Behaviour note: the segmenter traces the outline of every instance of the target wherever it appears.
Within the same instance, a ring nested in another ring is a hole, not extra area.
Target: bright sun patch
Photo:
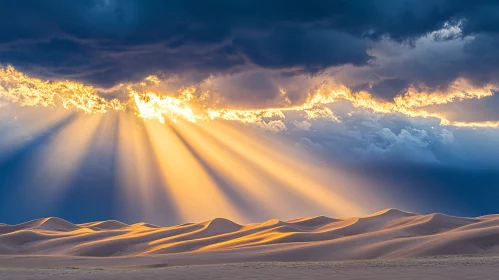
[[[89,114],[100,114],[110,111],[127,112],[135,115],[143,119],[154,119],[162,123],[169,120],[174,122],[179,119],[195,122],[199,120],[208,121],[218,119],[248,123],[260,124],[269,119],[286,119],[286,112],[296,112],[300,114],[306,119],[327,119],[339,121],[328,105],[342,101],[347,101],[357,108],[367,109],[382,114],[400,113],[410,117],[433,118],[440,119],[442,125],[449,125],[463,127],[499,127],[499,122],[455,122],[438,113],[434,113],[424,110],[426,106],[446,104],[467,99],[478,99],[491,96],[499,88],[495,85],[489,85],[479,88],[475,87],[463,79],[458,79],[445,91],[416,90],[413,86],[404,94],[394,98],[393,102],[378,100],[366,91],[353,92],[347,87],[343,85],[337,85],[329,87],[321,87],[310,93],[304,103],[285,107],[248,109],[229,108],[206,104],[205,99],[211,94],[207,92],[200,95],[196,94],[196,89],[192,87],[184,88],[180,92],[172,94],[148,90],[149,86],[157,85],[161,82],[157,76],[149,76],[140,83],[139,89],[133,84],[123,84],[116,86],[126,93],[124,99],[106,99],[104,94],[99,94],[102,90],[89,85],[71,81],[57,81],[53,82],[31,77],[18,71],[11,66],[0,69],[0,101],[16,103],[22,106],[61,107],[68,109],[74,109]]]

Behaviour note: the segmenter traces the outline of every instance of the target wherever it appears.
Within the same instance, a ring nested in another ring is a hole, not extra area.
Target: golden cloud
[[[104,90],[72,81],[47,81],[29,76],[16,70],[11,65],[0,69],[0,101],[16,103],[22,106],[59,107],[77,110],[89,114],[97,114],[112,111],[128,112],[144,119],[154,119],[163,123],[167,120],[175,121],[180,118],[191,122],[220,119],[247,123],[268,125],[272,120],[274,130],[285,130],[285,125],[275,120],[285,120],[287,112],[297,112],[308,120],[320,119],[339,120],[327,105],[342,101],[347,101],[357,108],[370,110],[376,113],[385,114],[399,113],[411,117],[440,119],[441,124],[462,127],[499,127],[499,122],[459,122],[451,121],[441,114],[424,110],[425,106],[446,104],[469,99],[477,99],[492,96],[498,88],[495,84],[477,88],[464,79],[458,79],[445,90],[433,91],[429,88],[411,87],[405,94],[395,97],[393,102],[377,100],[367,91],[354,92],[344,85],[333,84],[318,88],[308,94],[306,101],[298,105],[288,105],[284,107],[249,109],[228,108],[206,102],[211,92],[200,92],[194,87],[186,87],[175,93],[165,93],[154,89],[161,81],[157,76],[148,76],[143,82],[136,84],[121,84],[116,87],[125,91],[126,99],[105,98],[105,93],[113,90]],[[286,91],[282,88],[281,93],[286,97]]]

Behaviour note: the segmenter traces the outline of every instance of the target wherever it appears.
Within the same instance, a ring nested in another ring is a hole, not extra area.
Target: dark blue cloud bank
[[[447,26],[461,26],[460,34],[446,34],[437,36],[440,41],[453,40],[458,41],[469,36],[474,38],[463,45],[459,57],[440,57],[437,62],[429,57],[417,64],[413,63],[400,78],[393,77],[378,87],[377,91],[393,92],[386,87],[402,89],[408,82],[423,81],[430,85],[441,85],[463,75],[482,83],[497,76],[497,23],[496,18],[499,5],[494,1],[450,1],[446,0],[426,1],[319,1],[196,1],[83,0],[70,2],[61,0],[47,1],[22,0],[14,2],[6,1],[0,4],[2,12],[0,35],[0,61],[43,76],[55,78],[69,78],[106,86],[143,77],[155,72],[216,74],[233,73],[255,68],[276,69],[288,74],[316,73],[333,66],[350,65],[361,66],[376,62],[375,42],[388,40],[409,45],[419,38]],[[382,75],[394,69],[380,69]],[[424,64],[432,62],[432,68]]]
[[[285,87],[291,104],[303,102],[311,89],[328,80],[345,85],[353,91],[365,90],[377,99],[390,102],[410,87],[444,91],[458,79],[464,79],[476,87],[499,83],[499,1],[408,0],[364,1],[294,1],[290,0],[218,1],[107,0],[51,1],[0,1],[0,64],[10,64],[28,74],[54,80],[69,79],[105,88],[121,83],[139,80],[151,74],[157,74],[179,87],[212,81],[226,104],[239,107],[277,107],[281,88]],[[346,102],[330,105],[339,121],[297,119],[290,115],[284,123],[287,129],[277,133],[294,144],[322,156],[326,160],[379,183],[381,192],[393,194],[396,206],[420,212],[443,212],[459,215],[478,215],[498,212],[499,180],[499,130],[495,128],[464,128],[441,125],[437,118],[413,118],[400,114],[381,114],[353,107]],[[50,131],[20,152],[0,159],[0,222],[12,223],[47,215],[60,216],[77,222],[118,217],[111,198],[118,185],[108,171],[113,169],[113,152],[103,153],[96,146],[80,176],[73,182],[64,204],[48,211],[35,207],[24,207],[35,198],[22,198],[18,195],[31,187],[22,184],[24,166],[33,152],[42,147],[50,137]],[[499,121],[497,95],[480,99],[462,100],[428,107],[429,112],[438,112],[455,121],[468,122]],[[9,134],[17,125],[12,119],[0,121],[0,134]],[[86,213],[79,212],[80,206],[93,205]]]

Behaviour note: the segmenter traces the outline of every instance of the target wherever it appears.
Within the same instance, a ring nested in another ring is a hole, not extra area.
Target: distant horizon
[[[262,223],[274,220],[278,220],[283,222],[287,222],[299,219],[303,219],[323,217],[328,218],[336,219],[340,219],[363,218],[371,216],[375,214],[379,214],[387,211],[392,210],[400,211],[404,213],[424,216],[433,215],[441,215],[453,217],[472,218],[477,218],[496,215],[499,215],[499,213],[492,213],[476,216],[458,216],[445,213],[438,212],[418,213],[404,210],[396,208],[387,208],[372,213],[358,216],[330,216],[326,215],[310,216],[297,217],[289,219],[280,219],[276,217],[265,220],[255,221],[251,221],[247,223],[243,223],[229,219],[231,218],[217,217],[211,219],[200,221],[194,221],[183,223],[181,224],[192,224],[208,222],[218,219],[226,220],[240,225],[248,224],[253,223]],[[94,220],[90,221],[76,222],[58,217],[50,216],[52,217],[44,217],[36,218],[19,223],[15,224],[10,224],[0,221],[0,225],[15,226],[37,221],[45,220],[50,219],[59,219],[72,224],[76,225],[80,225],[97,222],[117,222],[122,223],[126,225],[131,225],[144,223],[162,227],[178,226],[180,224],[168,224],[164,225],[151,223],[146,221],[126,222],[121,221],[113,219],[109,220]]]

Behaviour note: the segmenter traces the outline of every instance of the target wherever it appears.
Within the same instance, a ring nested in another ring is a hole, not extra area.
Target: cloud
[[[281,120],[272,120],[267,122],[263,121],[255,123],[257,127],[260,127],[264,129],[264,130],[268,130],[274,132],[279,132],[286,131],[287,129],[287,127],[285,123]]]
[[[363,40],[359,39],[347,34],[325,29],[311,29],[313,30],[290,28],[277,28],[271,32],[262,36],[254,36],[250,38],[243,38],[234,40],[235,45],[247,56],[252,63],[265,68],[290,69],[297,68],[299,72],[315,73],[333,66],[346,64],[359,65],[365,65],[372,57],[366,53],[367,47],[367,43]]]
[[[307,130],[298,129],[289,130],[297,122],[293,120],[283,120],[288,127],[288,131],[279,133],[285,137],[326,160],[338,163],[342,166],[355,166],[367,163],[372,164],[410,164],[415,163],[429,165],[447,166],[459,168],[469,168],[470,164],[476,167],[489,168],[499,166],[496,153],[485,153],[479,146],[484,136],[490,139],[499,139],[499,135],[495,129],[477,129],[446,127],[442,127],[433,119],[416,119],[401,115],[381,114],[354,108],[337,115],[342,121],[332,124],[322,119],[306,121],[311,124],[311,129]]]
[[[378,59],[372,49],[373,42],[384,40],[397,43],[414,41],[451,23],[460,24],[463,36],[478,36],[466,49],[471,59],[482,52],[481,47],[496,43],[494,17],[499,5],[482,1],[467,2],[442,0],[421,2],[416,0],[362,1],[338,1],[316,0],[306,2],[278,0],[270,4],[266,1],[190,1],[84,0],[71,3],[61,0],[46,2],[31,0],[20,0],[14,4],[7,1],[0,4],[4,15],[0,20],[0,62],[45,78],[78,80],[101,86],[111,86],[124,81],[138,80],[153,73],[192,75],[201,80],[212,75],[223,75],[255,69],[277,69],[288,75],[319,73],[331,67],[346,65],[365,66]],[[387,83],[402,89],[410,80],[393,77],[374,88],[393,96],[396,91],[387,88]]]
[[[353,106],[386,113],[401,113],[414,117],[429,117],[441,119],[444,124],[468,125],[475,121],[488,126],[497,125],[485,123],[496,118],[492,110],[478,114],[471,114],[470,105],[456,105],[460,99],[484,98],[484,94],[456,94],[473,88],[498,89],[499,34],[493,19],[499,4],[482,1],[466,2],[441,0],[424,2],[412,0],[398,1],[323,1],[301,2],[277,1],[270,5],[264,1],[218,1],[214,3],[202,1],[145,1],[87,0],[69,4],[65,1],[55,0],[48,3],[24,0],[15,4],[1,3],[0,8],[6,15],[0,19],[0,63],[13,65],[24,73],[54,80],[67,79],[106,88],[122,83],[139,82],[147,75],[156,74],[162,81],[162,94],[172,94],[192,86],[199,92],[209,92],[211,100],[220,107],[241,109],[297,107],[309,101],[319,89],[331,90],[332,85],[348,89],[347,99]],[[105,93],[106,98],[116,97],[126,100],[129,92],[121,90]],[[337,112],[322,108],[312,113],[333,118]],[[345,97],[332,94],[328,98],[341,101]]]
[[[302,138],[301,137],[297,143],[297,146],[304,148],[307,150],[317,154],[324,153],[327,151],[325,149],[321,144],[312,142],[309,138],[303,137]]]
[[[497,110],[497,106],[499,106],[499,95],[496,93],[493,95],[479,99],[474,99],[459,101],[441,105],[430,106],[424,109],[430,112],[438,112],[447,118],[453,121],[476,122],[499,121],[499,113]]]
[[[414,47],[400,50],[401,55],[395,56],[378,56],[378,67],[371,71],[384,78],[374,86],[373,92],[383,95],[389,92],[389,97],[394,95],[390,91],[380,92],[376,88],[388,81],[392,81],[390,88],[397,92],[406,89],[409,84],[423,84],[432,88],[445,88],[458,79],[465,79],[471,82],[476,86],[483,86],[490,83],[499,83],[498,75],[499,71],[499,53],[495,46],[499,46],[499,37],[483,34],[444,41],[437,41],[429,37],[422,38],[416,42]],[[399,82],[393,84],[393,80]]]
[[[315,72],[328,67],[347,63],[364,64],[370,59],[365,41],[342,30],[315,27],[315,22],[328,17],[326,13],[308,8],[308,15],[303,18],[301,8],[277,4],[271,6],[259,1],[245,1],[237,4],[230,1],[222,1],[217,4],[200,1],[80,1],[71,4],[58,0],[47,3],[25,0],[18,4],[1,3],[0,8],[6,16],[0,19],[0,62],[12,64],[18,68],[47,78],[58,79],[73,79],[103,86],[110,86],[124,81],[137,80],[156,72],[174,73],[204,73],[205,78],[211,74],[230,73],[244,69],[259,67],[276,69],[289,68],[294,71]]]
[[[449,144],[454,143],[455,138],[452,132],[446,129],[442,129],[441,133],[440,134],[440,139],[443,144]]]
[[[406,161],[436,163],[439,162],[428,148],[429,144],[429,135],[427,131],[414,128],[409,129],[405,128],[401,130],[398,134],[393,133],[389,128],[383,128],[378,132],[376,136],[366,149],[365,152],[367,156],[383,157],[397,158],[395,159]]]
[[[305,120],[306,121],[294,121],[293,123],[298,129],[305,130],[310,130],[310,129],[312,125],[310,122]]]
[[[6,72],[4,66],[11,63],[19,72],[0,76],[0,98],[9,104],[0,102],[0,130],[5,136],[20,130],[29,123],[21,120],[25,108],[11,106],[10,102],[28,106],[48,106],[100,113],[114,109],[158,120],[198,117],[201,122],[210,117],[240,122],[280,137],[328,162],[340,163],[340,167],[353,167],[356,177],[365,172],[373,182],[380,177],[392,186],[387,192],[406,192],[409,204],[418,193],[431,193],[436,188],[446,186],[446,198],[458,188],[470,190],[459,205],[469,202],[480,186],[488,191],[494,184],[499,164],[498,100],[499,70],[499,5],[498,1],[408,0],[312,0],[308,1],[278,0],[207,1],[195,0],[105,0],[0,1],[0,72]],[[30,76],[45,79],[71,81],[56,83],[34,80]],[[135,96],[141,102],[143,111],[137,110]],[[153,80],[142,80],[152,74],[157,76]],[[28,133],[20,139],[34,140]]]

